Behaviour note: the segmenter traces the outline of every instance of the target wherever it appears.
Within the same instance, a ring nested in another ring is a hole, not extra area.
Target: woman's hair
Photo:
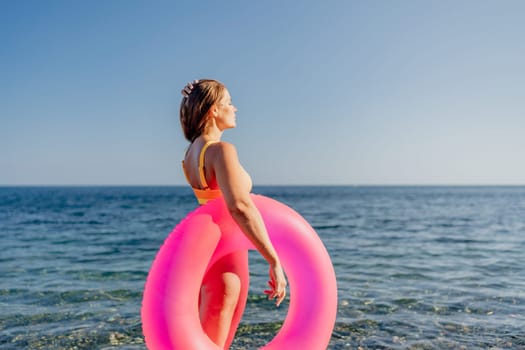
[[[203,133],[207,120],[206,116],[210,108],[224,96],[224,92],[227,88],[222,83],[216,80],[206,79],[189,82],[182,91],[183,97],[180,107],[180,120],[183,132],[185,137],[188,141],[192,142]]]

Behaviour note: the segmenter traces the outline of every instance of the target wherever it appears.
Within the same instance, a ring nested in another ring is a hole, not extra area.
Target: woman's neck
[[[206,142],[209,141],[220,141],[223,131],[222,131],[215,127],[210,127],[212,128],[207,128],[207,130],[201,135],[202,139]]]

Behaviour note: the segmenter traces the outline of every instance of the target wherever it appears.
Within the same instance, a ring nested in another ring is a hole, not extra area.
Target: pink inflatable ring
[[[199,321],[198,302],[200,286],[207,269],[219,258],[234,251],[244,249],[254,249],[253,245],[240,230],[228,212],[223,199],[219,198],[197,208],[178,224],[160,249],[151,267],[145,287],[141,312],[143,330],[147,347],[152,350],[204,350],[219,349],[204,332]],[[330,258],[323,244],[311,226],[295,211],[282,203],[260,195],[251,195],[263,218],[273,244],[279,256],[289,282],[290,300],[287,316],[279,332],[262,350],[287,350],[291,349],[312,350],[326,349],[335,323],[337,308],[337,288],[335,274]]]

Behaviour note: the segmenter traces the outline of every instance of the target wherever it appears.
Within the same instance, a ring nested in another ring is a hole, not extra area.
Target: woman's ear
[[[216,105],[213,105],[208,111],[208,112],[206,116],[206,125],[208,125],[215,122],[215,119],[218,115],[218,109]]]
[[[216,116],[217,114],[217,107],[216,105],[212,105],[208,111],[208,118],[212,118]]]
[[[212,117],[217,117],[219,112],[218,106],[215,103],[210,109],[211,118]]]

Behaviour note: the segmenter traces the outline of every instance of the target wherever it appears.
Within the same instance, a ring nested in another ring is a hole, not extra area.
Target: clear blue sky
[[[525,1],[435,1],[136,1],[33,1],[1,0],[0,9],[0,185],[33,184],[185,184],[180,162],[187,144],[182,135],[178,119],[180,91],[187,81],[203,77],[220,79],[227,85],[238,108],[236,129],[225,132],[224,139],[237,145],[241,161],[258,184],[525,184]]]

